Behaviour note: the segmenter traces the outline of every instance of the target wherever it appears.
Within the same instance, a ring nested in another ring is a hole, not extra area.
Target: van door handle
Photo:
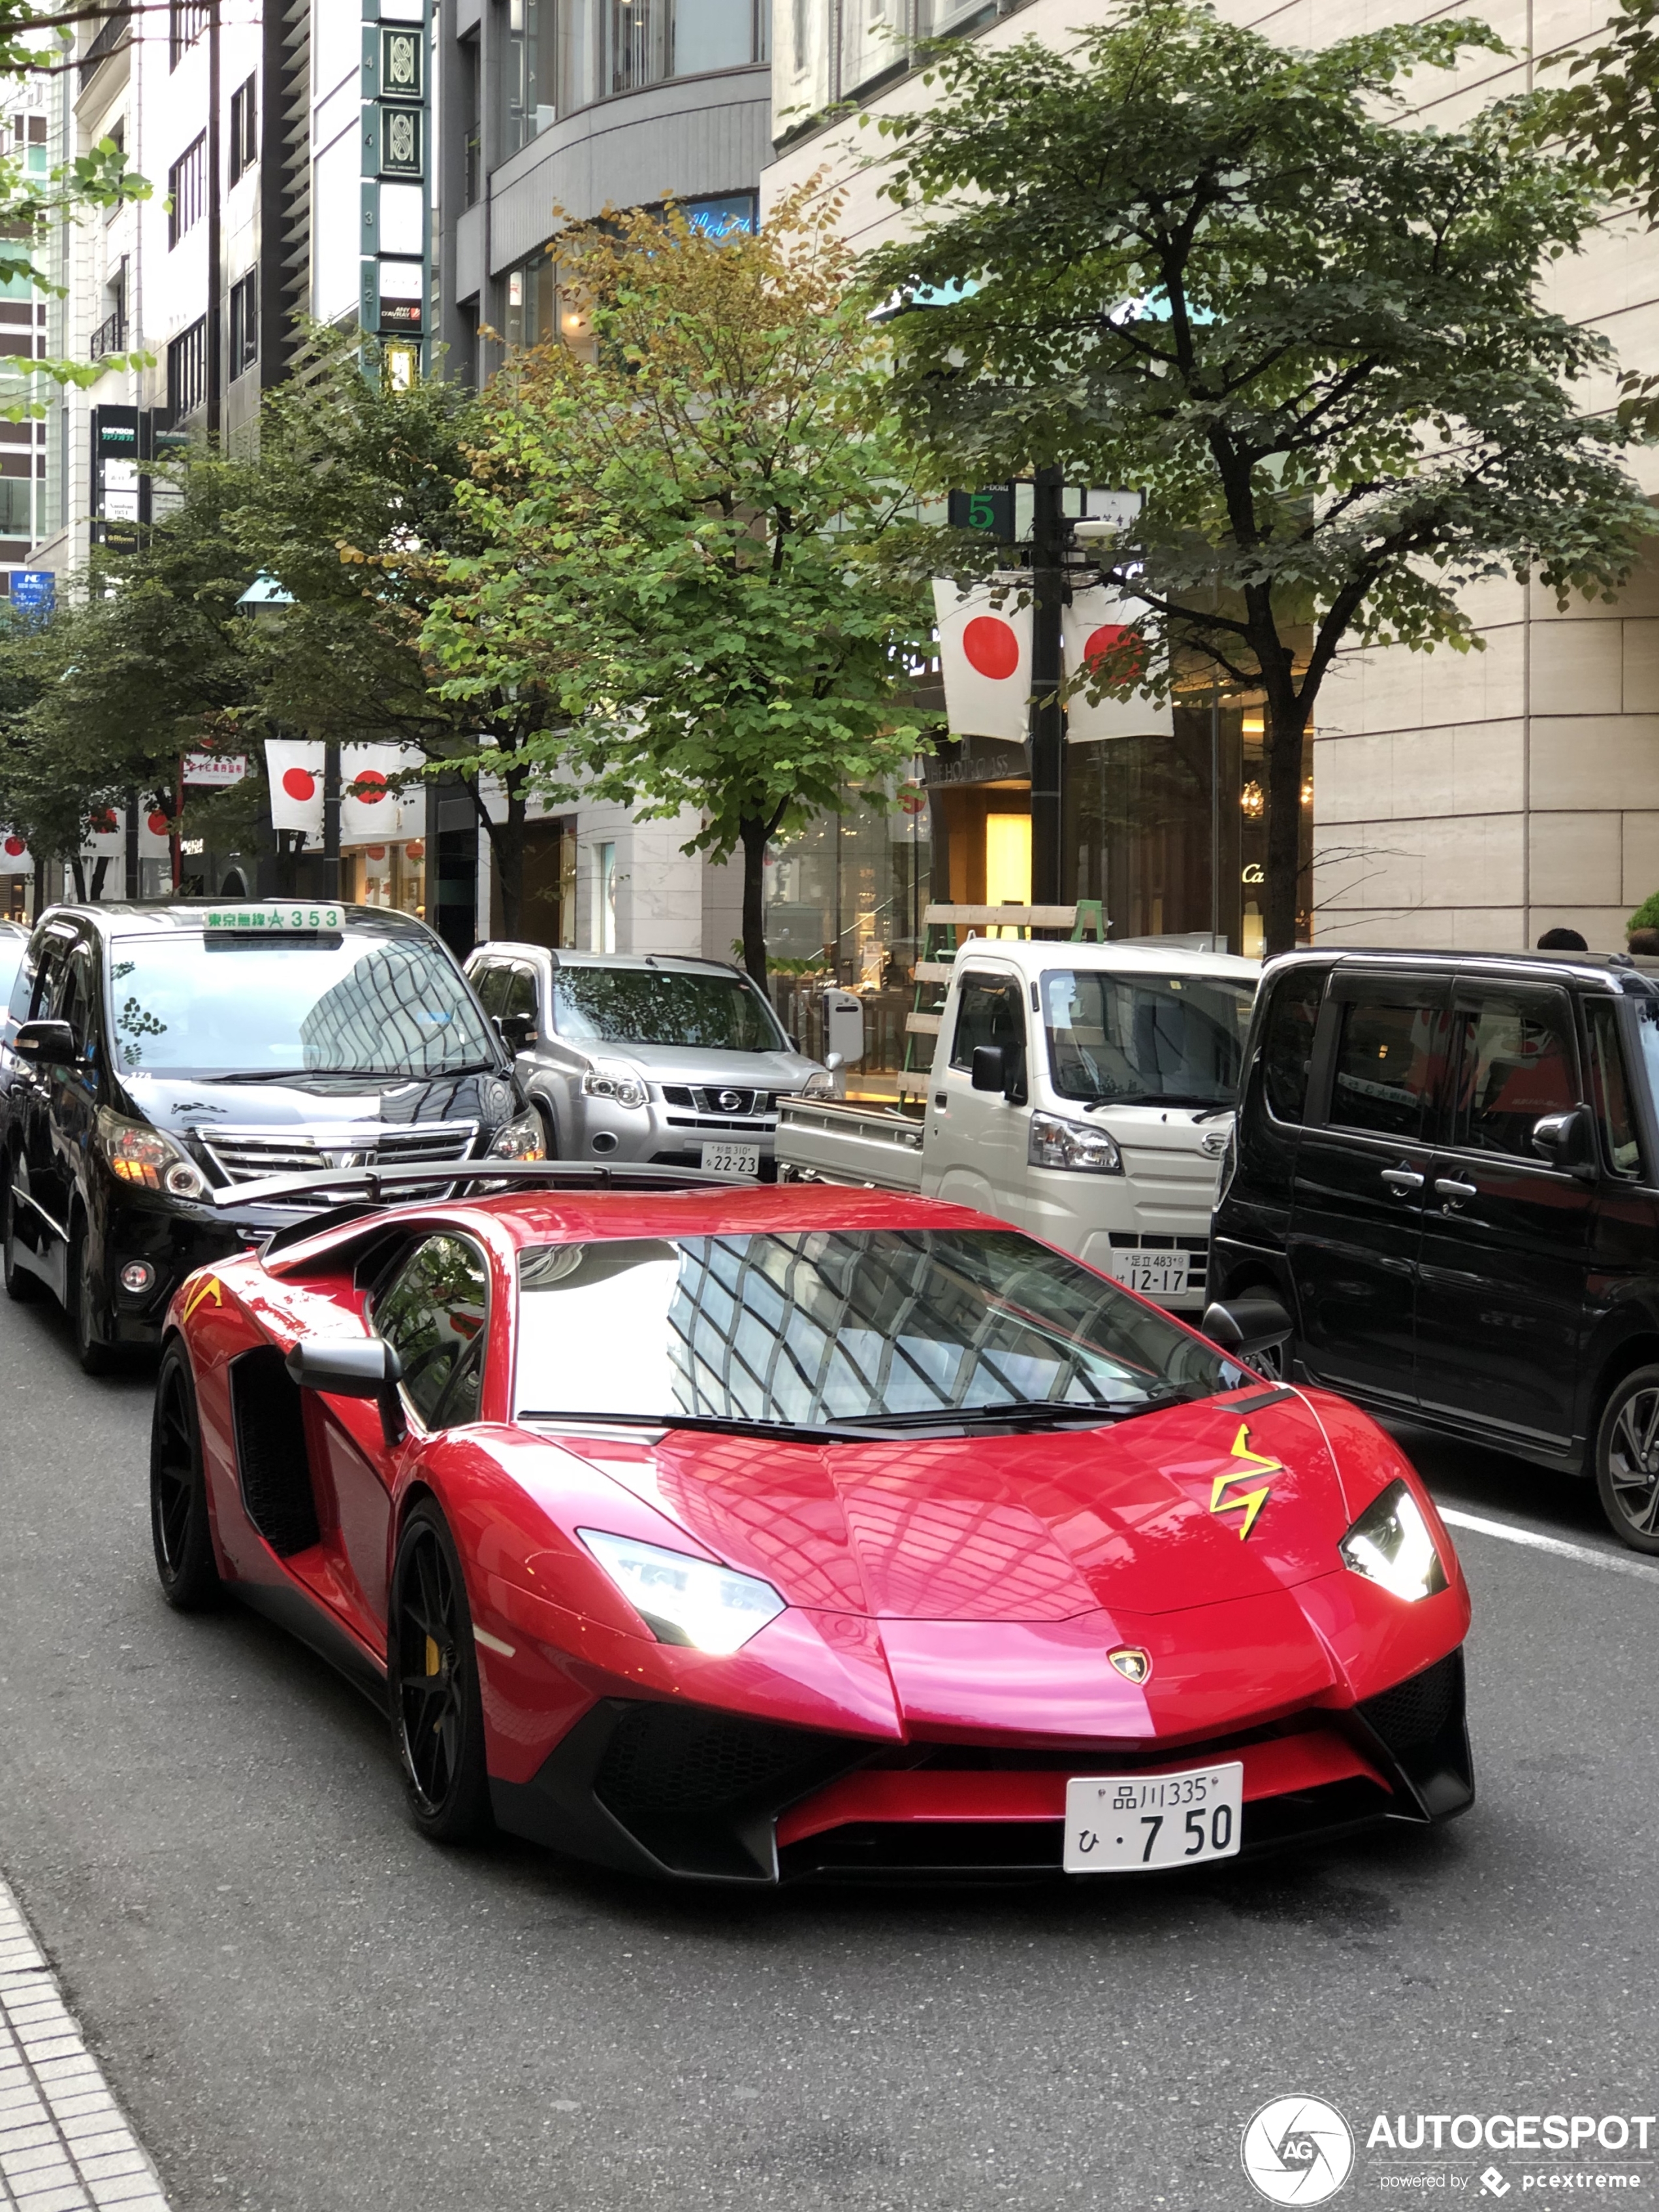
[[[1382,1170],[1380,1179],[1393,1189],[1402,1192],[1416,1190],[1423,1187],[1425,1178],[1421,1173],[1405,1167],[1395,1167]]]
[[[1438,1195],[1455,1202],[1474,1198],[1479,1195],[1478,1187],[1473,1183],[1453,1178],[1440,1177],[1436,1179],[1434,1188]]]

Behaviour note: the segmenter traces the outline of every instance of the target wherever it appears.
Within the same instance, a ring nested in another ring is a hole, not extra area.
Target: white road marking
[[[1597,1568],[1659,1583],[1659,1565],[1634,1558],[1550,1536],[1517,1526],[1437,1504],[1441,1519],[1449,1526],[1499,1538],[1528,1547],[1576,1560]]]
[[[133,2135],[90,2053],[9,1888],[0,1880],[0,2212],[163,2212],[168,2210],[156,2170]]]

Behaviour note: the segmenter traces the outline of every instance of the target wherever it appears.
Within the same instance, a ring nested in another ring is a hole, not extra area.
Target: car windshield
[[[811,1231],[555,1244],[520,1253],[517,1404],[521,1419],[581,1414],[675,1421],[678,1417],[808,1428],[831,1422],[955,1421],[1003,1408],[1119,1417],[1236,1386],[1242,1370],[1212,1348],[1071,1259],[1011,1231]]]
[[[562,1037],[576,1042],[631,1042],[745,1052],[768,1052],[787,1046],[763,996],[747,980],[730,975],[623,968],[573,966],[556,969],[553,977],[552,1025]]]
[[[1254,982],[1212,975],[1130,974],[1066,969],[1043,972],[1041,994],[1053,1085],[1061,1097],[1090,1102],[1175,1103],[1200,1107],[1230,1105],[1236,1096],[1243,1048],[1255,996]]]
[[[420,1077],[496,1064],[499,1054],[464,978],[441,949],[418,938],[356,932],[279,942],[231,936],[208,939],[192,933],[120,937],[111,947],[110,1003],[114,1049],[127,1073],[261,1078],[289,1072]]]

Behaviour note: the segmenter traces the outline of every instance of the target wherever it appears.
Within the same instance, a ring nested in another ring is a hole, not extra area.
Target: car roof
[[[410,1228],[471,1226],[506,1237],[515,1248],[573,1242],[866,1230],[992,1229],[1012,1233],[1009,1224],[962,1206],[869,1188],[830,1185],[732,1185],[661,1190],[509,1192],[474,1200],[380,1210],[319,1231],[316,1237],[288,1245],[270,1264],[273,1273],[307,1273],[335,1249],[406,1223]]]
[[[468,957],[469,966],[482,957],[541,959],[557,968],[613,969],[642,972],[666,969],[741,977],[742,972],[733,964],[699,955],[673,953],[625,954],[570,949],[555,949],[527,942],[489,939],[477,945]]]
[[[1644,992],[1659,991],[1659,959],[1626,953],[1538,951],[1455,951],[1372,947],[1342,948],[1302,947],[1278,957],[1272,964],[1275,973],[1291,965],[1386,969],[1396,973],[1404,969],[1431,972],[1504,975],[1534,981],[1547,976],[1612,989],[1627,988],[1634,982]]]
[[[222,913],[228,905],[289,903],[285,901],[222,901],[202,899],[151,902],[122,901],[58,904],[42,913],[40,922],[71,921],[89,927],[103,937],[200,933],[208,913]],[[397,909],[358,904],[343,904],[347,928],[379,934],[414,936],[431,941],[436,934],[417,918]]]
[[[1261,971],[1260,962],[1176,943],[1165,946],[1142,941],[1109,941],[1101,943],[1077,940],[990,939],[974,934],[957,949],[957,962],[970,955],[1007,960],[1024,975],[1033,975],[1046,969],[1067,966],[1079,970],[1170,975],[1186,975],[1247,982],[1253,988],[1259,982]]]

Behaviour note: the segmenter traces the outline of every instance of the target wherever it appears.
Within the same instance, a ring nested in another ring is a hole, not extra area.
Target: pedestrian
[[[1588,942],[1580,933],[1569,927],[1555,927],[1545,931],[1537,941],[1536,950],[1548,951],[1589,951]]]

